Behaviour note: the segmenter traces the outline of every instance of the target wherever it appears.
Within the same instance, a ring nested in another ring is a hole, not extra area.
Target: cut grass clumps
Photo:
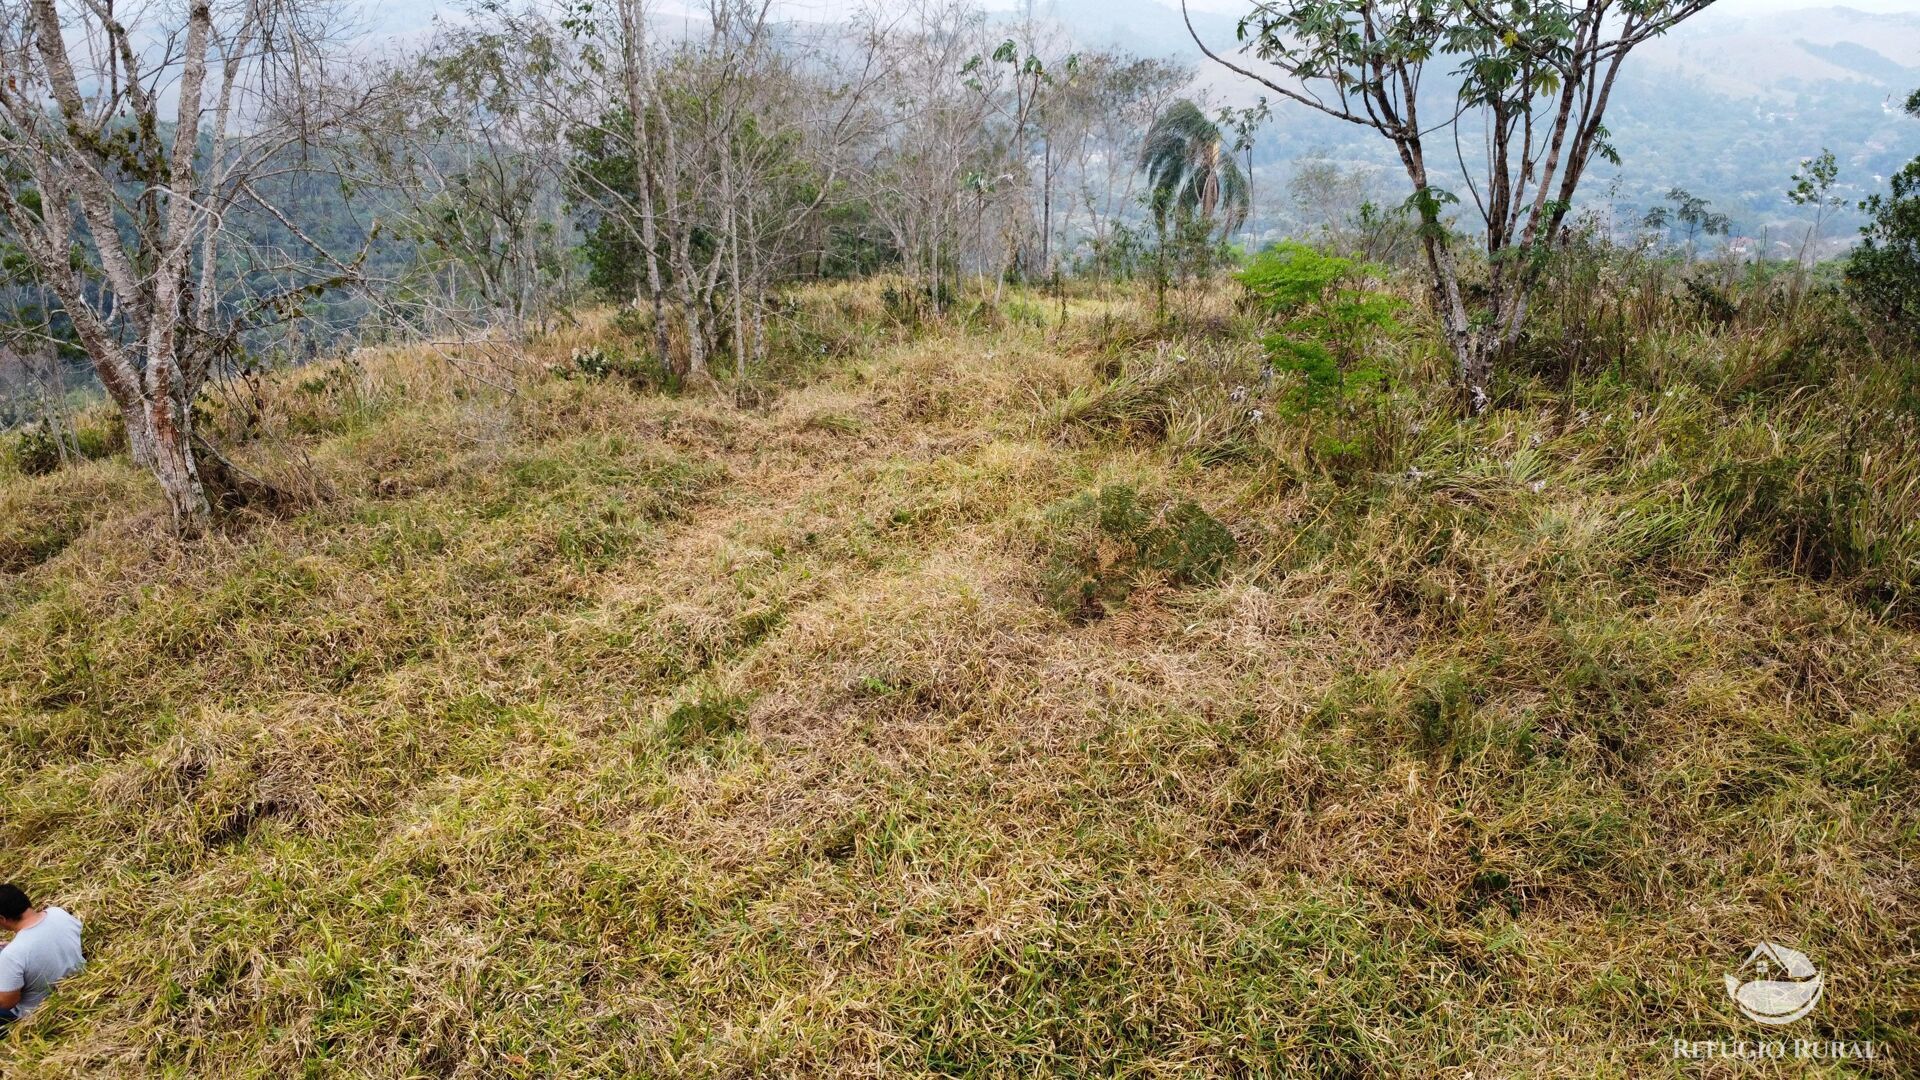
[[[1216,582],[1237,550],[1231,531],[1192,501],[1146,503],[1133,487],[1111,484],[1056,505],[1045,514],[1048,554],[1041,587],[1045,603],[1070,621],[1088,622],[1114,612],[1141,585],[1151,579],[1179,587]]]
[[[661,736],[664,743],[675,750],[693,750],[744,728],[749,701],[743,697],[727,694],[716,694],[703,696],[675,707],[661,724]]]
[[[1153,445],[1165,438],[1173,423],[1172,399],[1177,391],[1177,371],[1166,364],[1121,369],[1107,381],[1072,388],[1050,406],[1043,417],[1042,429],[1058,434],[1081,430],[1112,437],[1120,441]]]

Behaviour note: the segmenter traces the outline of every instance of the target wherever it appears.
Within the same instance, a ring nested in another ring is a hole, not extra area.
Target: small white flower
[[[1535,480],[1530,486],[1531,490],[1536,494],[1540,493],[1544,490],[1545,484],[1545,480]]]
[[[1250,411],[1250,419],[1254,422],[1260,422],[1263,418],[1263,410],[1256,408]]]

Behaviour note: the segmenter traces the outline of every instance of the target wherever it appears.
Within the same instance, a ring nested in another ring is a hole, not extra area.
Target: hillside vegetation
[[[1739,311],[1610,278],[1568,282],[1541,302],[1542,341],[1485,416],[1461,420],[1434,332],[1411,315],[1351,363],[1265,373],[1264,323],[1226,286],[1169,296],[1021,293],[923,321],[884,283],[811,287],[785,309],[781,368],[751,385],[663,390],[616,319],[600,316],[535,344],[508,387],[426,350],[395,349],[276,375],[206,420],[238,460],[300,497],[181,547],[129,541],[165,528],[166,504],[124,456],[0,483],[0,755],[8,876],[86,919],[90,966],[0,1045],[5,1075],[320,1076],[1559,1076],[1736,1075],[1737,1065],[1673,1062],[1672,1039],[1756,1038],[1721,986],[1755,941],[1792,941],[1827,973],[1826,999],[1787,1037],[1876,1041],[1877,1060],[1808,1067],[1841,1075],[1907,1076],[1920,1060],[1920,608],[1920,460],[1911,369],[1872,348],[1822,299],[1755,298]]]

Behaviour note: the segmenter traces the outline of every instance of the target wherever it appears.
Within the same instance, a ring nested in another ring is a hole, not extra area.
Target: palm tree
[[[1153,122],[1143,142],[1139,163],[1147,172],[1156,224],[1164,229],[1169,212],[1212,223],[1217,213],[1223,235],[1235,231],[1246,221],[1250,208],[1250,190],[1246,176],[1236,162],[1222,130],[1190,100],[1182,99],[1167,107]]]

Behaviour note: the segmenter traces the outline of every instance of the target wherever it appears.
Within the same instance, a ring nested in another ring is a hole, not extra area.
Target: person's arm
[[[19,1004],[22,997],[24,986],[24,973],[20,965],[12,958],[0,952],[0,1009],[9,1009]]]

